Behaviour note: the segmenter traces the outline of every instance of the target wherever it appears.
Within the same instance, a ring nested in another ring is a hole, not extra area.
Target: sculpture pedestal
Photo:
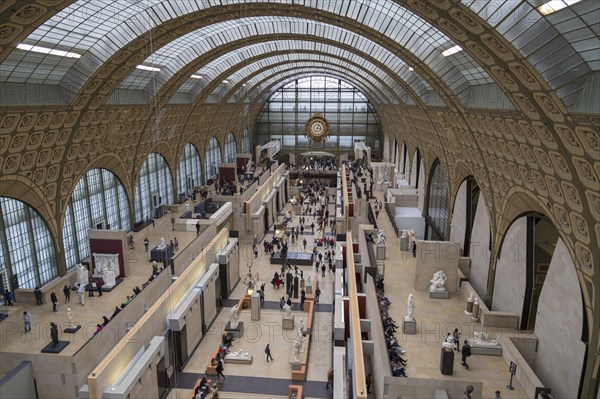
[[[293,330],[295,327],[295,318],[293,314],[290,318],[286,318],[285,315],[282,320],[282,329],[287,330]]]
[[[313,292],[313,288],[312,284],[310,285],[306,285],[305,292],[306,290],[306,294],[312,294]]]
[[[299,359],[295,359],[295,355],[296,350],[293,342],[290,353],[290,363],[292,370],[301,370],[302,366],[307,363],[308,352],[306,349],[308,340],[306,336],[302,340],[302,346]]]
[[[467,303],[465,313],[468,314],[472,314],[473,310],[473,301],[467,301]]]
[[[225,356],[225,359],[227,363],[236,364],[252,364],[253,360],[253,356],[252,355],[248,355],[248,357],[233,357],[229,354]]]
[[[228,322],[225,328],[225,330],[227,334],[231,334],[234,338],[241,338],[243,333],[243,328],[244,322],[239,321],[237,327],[235,328],[231,328],[231,322]]]
[[[412,319],[407,317],[408,316],[404,316],[403,321],[403,333],[408,334],[416,334],[417,328],[416,320],[413,317]]]
[[[501,345],[487,346],[479,346],[471,344],[471,353],[473,354],[486,355],[498,356],[502,356],[502,349]]]
[[[386,252],[386,247],[383,245],[377,245],[376,248],[376,259],[379,260],[385,260]]]
[[[409,238],[408,236],[404,237],[401,236],[400,239],[400,251],[409,251]]]
[[[251,299],[251,320],[256,321],[260,320],[261,307],[260,304],[260,295],[256,292],[255,291]]]
[[[77,332],[81,327],[80,325],[73,325],[73,326],[65,328],[63,331],[65,333],[69,333],[73,334]]]
[[[440,366],[440,370],[441,374],[446,375],[452,375],[453,373],[454,355],[454,351],[443,348],[441,348]]]
[[[69,346],[69,341],[59,341],[57,346],[56,346],[51,342],[40,351],[43,353],[52,353],[56,354],[61,352],[68,344]]]
[[[447,299],[449,298],[449,294],[446,288],[444,291],[432,291],[429,287],[428,291],[429,293],[429,297],[433,299]]]

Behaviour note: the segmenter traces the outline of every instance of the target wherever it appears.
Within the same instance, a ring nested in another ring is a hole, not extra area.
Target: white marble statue
[[[76,327],[76,325],[74,321],[74,317],[71,308],[67,308],[67,313],[66,313],[68,320],[68,328],[72,328]]]
[[[189,201],[186,201],[185,206],[186,213],[188,210],[189,212],[189,208],[190,206]]]
[[[467,300],[469,302],[474,302],[474,292],[472,291],[471,290],[470,295]]]
[[[104,282],[104,286],[108,288],[112,287],[116,285],[116,279],[120,274],[118,254],[101,254],[93,253],[94,258],[95,266],[93,278],[101,278]]]
[[[447,278],[444,272],[440,270],[440,271],[435,272],[432,279],[430,280],[431,284],[429,288],[430,292],[445,292],[446,290],[445,284],[447,280]]]
[[[386,238],[383,230],[379,230],[377,234],[377,244],[380,245],[385,245],[386,243]]]
[[[409,294],[408,296],[407,313],[406,318],[410,320],[414,320],[414,310],[415,308],[413,298],[413,294]]]
[[[229,328],[232,329],[236,329],[238,326],[238,318],[239,316],[238,311],[238,307],[236,304],[235,306],[231,308],[229,315]]]
[[[311,282],[312,276],[313,275],[309,275],[307,281],[307,286],[312,286],[312,280]]]
[[[408,237],[408,233],[407,230],[402,230],[402,233],[401,238],[406,238]]]
[[[452,335],[448,335],[442,344],[442,347],[452,350],[454,349],[456,344],[455,345],[454,339]]]
[[[166,242],[164,238],[165,237],[161,237],[160,239],[160,243],[157,247],[157,249],[164,249],[166,246]]]
[[[301,341],[303,336],[305,327],[304,321],[303,319],[299,321],[301,322],[299,323],[298,323],[296,339],[298,339]]]
[[[225,357],[225,360],[252,360],[252,354],[251,356],[248,352],[244,352],[241,348],[240,350],[236,351],[229,352]]]
[[[77,272],[76,270],[77,276],[77,283],[82,285],[84,286],[88,284],[89,280],[89,272],[87,268],[83,265],[81,264],[77,264],[76,266]]]
[[[474,337],[470,342],[471,346],[486,346],[490,347],[495,346],[500,346],[500,337],[497,336],[494,340],[486,333],[482,331],[480,332],[474,332]]]
[[[284,314],[284,318],[292,318],[292,307],[286,304],[283,307]]]
[[[298,341],[297,339],[294,344],[295,352],[295,360],[296,362],[300,362],[300,354],[302,350],[302,340]]]

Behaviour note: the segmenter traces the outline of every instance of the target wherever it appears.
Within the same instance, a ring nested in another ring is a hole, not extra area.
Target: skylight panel
[[[459,45],[456,45],[452,47],[443,51],[442,54],[445,57],[455,54],[463,50]]]
[[[572,5],[577,3],[582,0],[551,0],[537,7],[537,9],[542,15],[546,16]]]
[[[63,57],[72,58],[80,58],[82,55],[75,53],[71,52],[48,48],[40,46],[29,45],[21,43],[17,45],[17,48],[21,50],[34,52],[38,53],[47,54]]]

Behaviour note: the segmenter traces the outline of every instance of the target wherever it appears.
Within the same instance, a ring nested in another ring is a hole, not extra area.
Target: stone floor
[[[395,335],[406,352],[405,357],[408,361],[406,372],[409,377],[472,381],[483,381],[483,398],[493,398],[495,390],[500,390],[503,399],[520,398],[527,396],[517,381],[513,381],[514,391],[506,390],[510,376],[508,370],[509,366],[501,356],[472,355],[468,359],[469,371],[460,365],[460,352],[455,352],[454,374],[450,376],[442,375],[439,370],[440,350],[442,342],[447,333],[457,328],[461,331],[461,349],[463,340],[472,337],[473,331],[481,331],[481,324],[471,322],[470,316],[464,315],[465,302],[459,298],[459,294],[451,294],[449,299],[430,299],[427,291],[414,291],[415,261],[411,252],[400,251],[399,239],[395,235],[391,222],[386,212],[381,212],[377,220],[378,228],[384,229],[387,239],[385,269],[385,294],[392,303],[387,311],[400,327]],[[404,316],[407,312],[407,300],[409,292],[414,294],[415,316],[417,323],[417,334],[413,335],[402,334],[401,325]],[[375,192],[376,197],[383,202],[383,192]]]

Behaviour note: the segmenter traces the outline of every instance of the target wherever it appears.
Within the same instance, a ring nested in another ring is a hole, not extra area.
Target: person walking
[[[145,252],[148,252],[149,246],[149,241],[147,237],[145,237],[144,240],[144,244]]]
[[[55,291],[51,291],[50,298],[53,308],[53,312],[56,312],[57,310],[57,306],[58,300]]]
[[[306,250],[307,244],[307,242],[305,238],[303,240],[303,244],[304,250]]]
[[[259,253],[258,247],[255,243],[253,246],[253,251],[255,259],[258,257],[258,251]]]
[[[467,357],[471,357],[471,348],[468,342],[468,340],[464,340],[464,344],[461,353],[462,354],[461,361],[461,365],[465,367],[468,371],[469,367],[467,363]]]
[[[70,286],[69,286],[65,284],[63,288],[63,292],[65,299],[65,303],[69,303],[70,301]]]
[[[102,278],[98,278],[96,281],[96,285],[97,291],[100,297],[101,295],[102,297],[102,288],[104,284],[104,280]]]
[[[197,221],[196,226],[197,237],[198,235],[199,237],[200,232],[200,228],[201,226],[199,221]]]
[[[455,349],[456,351],[460,351],[459,345],[460,343],[460,334],[458,328],[455,328],[453,332],[453,336],[454,342],[456,346]]]
[[[304,310],[304,303],[306,299],[306,294],[304,289],[301,290],[300,305],[300,309],[303,310]]]
[[[12,293],[12,292],[7,289],[6,289],[4,294],[5,304],[7,306],[14,306],[13,299],[14,301],[14,297]]]
[[[36,286],[34,290],[34,295],[36,300],[36,304],[38,305],[42,305],[43,303],[43,295],[39,287]]]
[[[366,381],[367,394],[370,394],[370,388],[372,381],[372,376],[370,372],[366,377]]]
[[[265,349],[266,359],[268,363],[270,357],[271,361],[274,361],[273,357],[272,357],[270,348],[270,344],[267,344]]]
[[[94,297],[94,282],[92,278],[90,278],[88,286],[88,296],[90,297]]]
[[[179,250],[179,243],[176,237],[175,236],[173,241],[174,245],[174,250],[177,251]]]
[[[324,264],[321,266],[322,276],[323,277],[325,277],[326,266]]]
[[[78,284],[77,287],[77,292],[79,299],[79,301],[80,305],[84,306],[84,300],[85,286],[81,284]]]
[[[321,292],[321,291],[319,287],[318,286],[315,292],[315,300],[318,304],[319,301],[319,299]]]
[[[26,333],[31,331],[31,319],[30,314],[26,311],[24,311],[23,314],[23,318],[24,332],[26,332]]]
[[[495,398],[493,399],[502,399],[501,394],[502,393],[498,390],[496,391],[495,392]]]
[[[223,373],[224,367],[221,359],[220,358],[217,362],[216,368],[215,369],[217,373],[217,378],[219,378],[219,376],[222,376],[225,381],[226,379],[226,378]]]
[[[327,378],[326,389],[328,389],[333,386],[334,369],[332,368],[330,368],[327,374]]]
[[[280,302],[280,310],[283,311],[283,306],[284,306],[286,302],[285,303],[285,298],[283,297],[281,297]]]

